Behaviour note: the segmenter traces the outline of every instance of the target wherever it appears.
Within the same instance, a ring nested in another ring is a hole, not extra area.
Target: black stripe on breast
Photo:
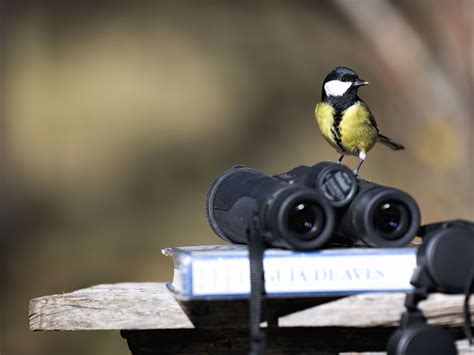
[[[331,132],[333,136],[333,138],[335,142],[342,151],[345,151],[344,147],[343,147],[341,139],[340,124],[342,120],[342,112],[340,112],[336,111],[333,118],[333,125],[331,128]]]

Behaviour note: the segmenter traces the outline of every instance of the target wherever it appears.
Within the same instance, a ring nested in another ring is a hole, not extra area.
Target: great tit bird
[[[368,106],[357,94],[359,87],[370,84],[368,82],[360,79],[355,71],[346,67],[337,67],[328,74],[323,82],[321,102],[317,103],[315,110],[315,117],[323,136],[331,146],[335,148],[341,155],[338,160],[339,164],[346,154],[358,156],[360,160],[353,174],[357,175],[362,164],[370,150],[378,141],[394,150],[404,149],[403,145],[379,133],[375,119]]]

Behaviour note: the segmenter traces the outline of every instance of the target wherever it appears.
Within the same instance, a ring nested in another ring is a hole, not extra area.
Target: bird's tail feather
[[[379,133],[377,141],[385,145],[393,150],[402,150],[406,148],[401,144],[400,143],[385,136]]]

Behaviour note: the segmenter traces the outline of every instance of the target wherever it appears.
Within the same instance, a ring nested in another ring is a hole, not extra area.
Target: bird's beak
[[[368,85],[370,83],[364,80],[359,79],[354,82],[353,82],[352,86],[356,87]]]

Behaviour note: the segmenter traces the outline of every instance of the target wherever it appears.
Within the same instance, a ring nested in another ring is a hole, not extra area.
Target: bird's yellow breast
[[[315,112],[315,117],[318,125],[323,136],[330,145],[337,150],[341,152],[341,148],[337,144],[334,139],[331,129],[333,127],[335,110],[330,104],[324,102],[320,102],[316,105]]]
[[[341,140],[346,150],[352,153],[356,154],[360,151],[367,152],[375,145],[377,138],[377,130],[372,123],[370,118],[371,114],[367,106],[360,101],[351,106],[343,112],[340,126]]]
[[[338,145],[334,136],[334,120],[335,110],[330,104],[323,102],[317,103],[315,111],[316,120],[323,136],[336,150],[357,155],[360,151],[367,152],[373,147],[376,142],[378,132],[371,122],[371,114],[368,108],[364,103],[359,101],[342,112],[339,127],[340,146]]]

